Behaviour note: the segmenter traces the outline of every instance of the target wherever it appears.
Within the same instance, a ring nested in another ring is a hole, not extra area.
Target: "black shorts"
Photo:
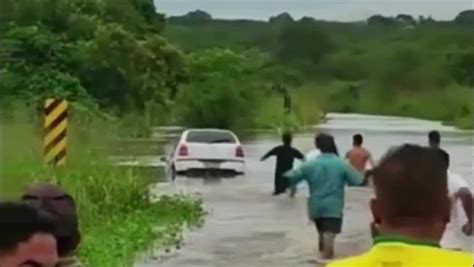
[[[326,232],[338,234],[341,232],[342,228],[342,218],[316,218],[318,219],[314,219],[315,224],[318,231],[319,232]]]

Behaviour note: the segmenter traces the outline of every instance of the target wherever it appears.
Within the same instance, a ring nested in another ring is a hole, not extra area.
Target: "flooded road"
[[[161,184],[156,187],[157,192],[196,192],[201,194],[208,214],[204,227],[186,235],[184,247],[160,262],[152,261],[136,264],[137,267],[157,266],[172,267],[225,266],[229,267],[268,266],[278,267],[297,266],[316,266],[309,261],[314,259],[317,242],[315,227],[308,220],[306,214],[306,204],[307,190],[302,185],[295,199],[290,199],[286,196],[272,197],[274,159],[263,163],[258,160],[266,151],[280,142],[278,136],[267,136],[246,142],[247,172],[245,176],[232,179],[203,181],[204,180],[180,178],[173,184]],[[412,119],[376,116],[329,114],[327,123],[316,127],[315,131],[325,131],[334,135],[341,155],[350,148],[353,133],[362,133],[365,137],[365,146],[370,149],[377,160],[390,146],[408,142],[422,144],[427,144],[426,135],[429,130],[439,130],[443,136],[443,146],[452,156],[452,170],[462,175],[473,186],[473,165],[474,151],[472,134],[460,132],[451,127],[445,127],[438,123]],[[343,230],[336,242],[336,257],[345,257],[366,251],[371,245],[369,226],[371,219],[368,207],[368,202],[372,194],[369,188],[348,188],[347,192]],[[293,145],[305,153],[313,147],[314,133],[296,135]],[[472,240],[464,237],[464,249],[472,251]]]

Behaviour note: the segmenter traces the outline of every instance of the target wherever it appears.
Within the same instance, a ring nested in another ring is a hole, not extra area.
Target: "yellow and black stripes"
[[[44,142],[45,164],[53,164],[57,166],[61,166],[65,165],[66,161],[67,132],[68,120],[68,103],[66,100],[56,99],[47,99],[45,105],[45,120],[44,124],[45,136]]]

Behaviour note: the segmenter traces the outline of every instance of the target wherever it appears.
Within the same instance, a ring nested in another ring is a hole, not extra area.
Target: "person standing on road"
[[[304,155],[299,151],[291,146],[292,140],[292,135],[289,133],[285,133],[282,137],[283,145],[275,147],[265,154],[260,160],[263,161],[272,156],[276,156],[277,160],[276,164],[275,177],[275,189],[273,195],[278,195],[286,192],[288,186],[287,179],[283,177],[283,174],[293,168],[294,160],[298,159],[302,161],[304,160]]]
[[[468,184],[461,176],[449,170],[450,164],[450,157],[447,152],[440,148],[441,137],[438,131],[431,131],[428,136],[429,146],[439,152],[445,163],[448,171],[448,191],[451,202],[451,212],[450,221],[447,225],[441,242],[443,248],[455,250],[461,250],[462,246],[460,243],[464,235],[472,236],[473,220],[472,221],[473,212],[473,196]],[[467,221],[462,227],[458,217],[458,203],[461,202]]]
[[[316,147],[321,151],[321,155],[304,163],[300,167],[285,174],[289,181],[290,185],[296,185],[304,180],[308,183],[310,194],[308,202],[308,211],[310,219],[315,223],[319,236],[319,249],[321,261],[332,259],[334,256],[334,242],[337,234],[341,232],[342,226],[346,184],[356,186],[364,184],[364,177],[344,160],[338,156],[337,148],[332,136],[327,134],[319,134],[315,140]]]
[[[434,130],[428,133],[428,141],[429,145],[431,148],[439,151],[444,159],[445,162],[448,162],[448,166],[450,161],[450,157],[449,155],[445,150],[440,147],[441,141],[441,136],[439,132]]]
[[[346,154],[346,158],[350,163],[351,165],[362,173],[365,173],[368,168],[369,169],[374,166],[374,162],[372,158],[371,154],[367,149],[362,146],[363,142],[363,137],[361,134],[357,134],[353,136],[353,148],[349,151]],[[367,163],[369,163],[371,167],[367,168]]]
[[[461,267],[472,266],[472,254],[440,249],[440,241],[450,216],[450,203],[448,195],[448,183],[447,172],[440,154],[435,152],[431,149],[407,144],[387,154],[373,170],[373,178],[375,190],[375,198],[371,200],[370,205],[374,220],[379,224],[380,235],[374,239],[374,244],[370,251],[361,255],[333,262],[327,267],[357,267],[402,266],[410,267],[427,266],[440,266]]]

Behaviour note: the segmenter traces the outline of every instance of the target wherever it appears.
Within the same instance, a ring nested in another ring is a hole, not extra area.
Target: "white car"
[[[212,129],[191,129],[183,132],[172,153],[168,163],[173,180],[176,175],[192,175],[196,173],[214,171],[218,171],[224,174],[239,175],[245,173],[245,155],[241,143],[235,134],[228,130]]]

